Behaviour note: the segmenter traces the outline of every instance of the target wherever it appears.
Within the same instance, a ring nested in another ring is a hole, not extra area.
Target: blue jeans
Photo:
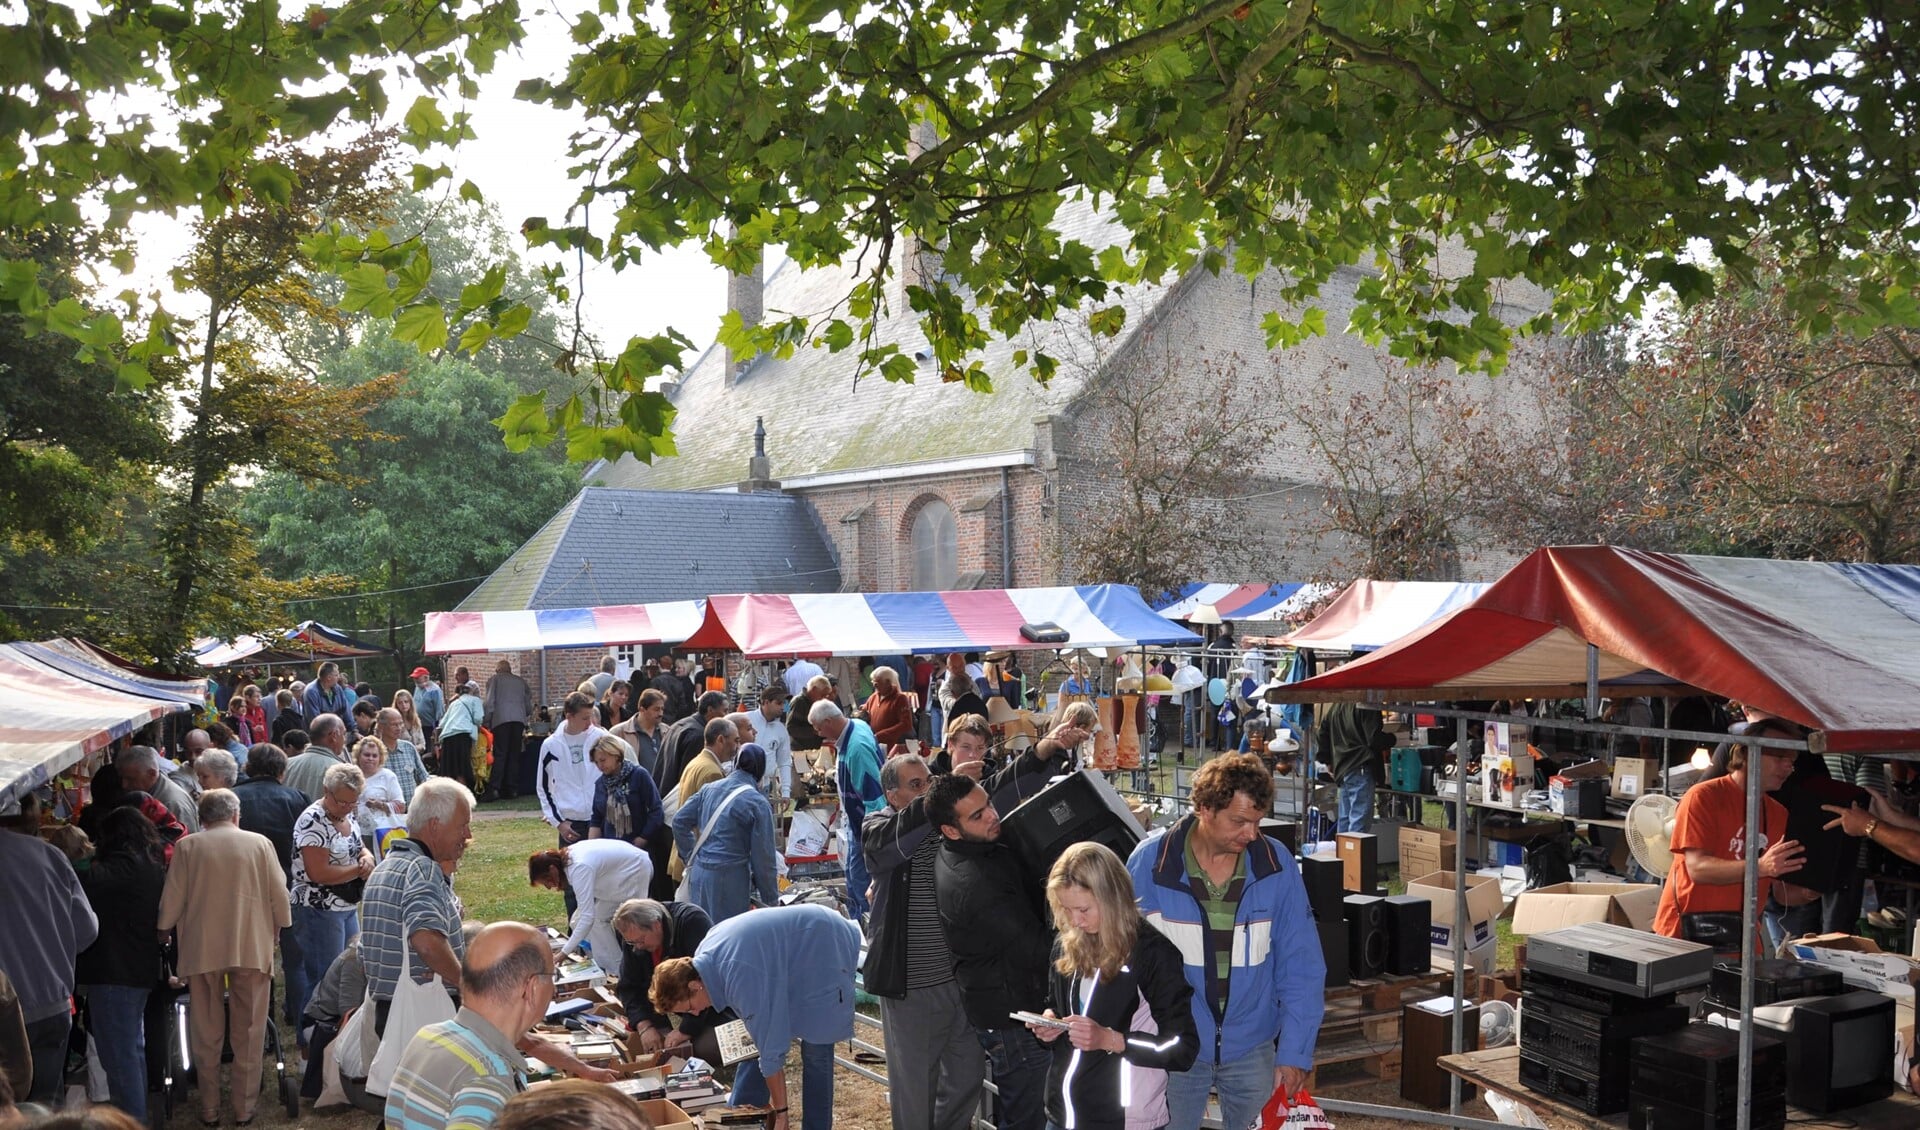
[[[145,1008],[151,989],[114,985],[93,985],[84,988],[89,1007],[90,1027],[107,1080],[111,1103],[143,1123],[147,1116],[147,1084],[145,1026]]]
[[[301,965],[303,959],[298,934],[291,925],[279,931],[282,971],[290,990],[295,968]],[[286,1010],[286,1023],[298,1034],[305,1023],[299,1014],[292,1012],[293,994],[289,991],[284,995],[283,1006]],[[308,988],[308,997],[317,983]]]
[[[1197,1127],[1205,1111],[1209,1092],[1218,1091],[1223,1116],[1222,1125],[1230,1130],[1240,1130],[1251,1125],[1274,1090],[1275,1065],[1272,1045],[1263,1044],[1239,1059],[1216,1065],[1207,1061],[1205,1055],[1187,1072],[1168,1072],[1166,1093],[1170,1127]]]
[[[999,1130],[1041,1130],[1045,1123],[1045,1100],[1048,1072],[1052,1059],[1051,1051],[1023,1028],[978,1031],[979,1040],[988,1057],[993,1082],[998,1092],[997,1123]]]
[[[869,908],[866,892],[871,882],[860,844],[852,838],[850,832],[843,832],[840,838],[846,874],[850,912],[856,920],[864,925],[864,920]]]
[[[292,928],[298,939],[299,950],[298,973],[293,969],[287,969],[287,1009],[295,1016],[302,1015],[313,992],[333,961],[359,933],[357,911],[353,909],[335,911],[295,905],[292,909]]]
[[[802,1108],[799,1123],[801,1130],[831,1130],[833,1118],[834,1070],[834,1044],[803,1041],[801,1045],[802,1059]],[[737,1067],[730,1102],[733,1106],[763,1106],[769,1102],[771,1093],[755,1058],[742,1061]],[[789,1103],[793,1093],[789,1090]]]
[[[1340,779],[1338,801],[1338,832],[1366,833],[1370,831],[1374,796],[1374,781],[1369,769],[1361,768]]]

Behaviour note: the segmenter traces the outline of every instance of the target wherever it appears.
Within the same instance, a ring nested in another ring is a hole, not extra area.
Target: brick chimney
[[[750,272],[743,274],[727,273],[727,295],[729,311],[738,313],[743,323],[750,327],[759,325],[764,315],[764,256],[756,257]],[[737,357],[728,349],[726,359],[726,382],[729,388],[749,361]]]
[[[899,295],[904,308],[906,301],[906,291],[909,286],[927,286],[939,278],[940,258],[937,252],[926,244],[917,233],[902,231],[900,241]],[[923,117],[912,123],[907,141],[907,158],[910,163],[939,144],[938,131],[931,121]]]

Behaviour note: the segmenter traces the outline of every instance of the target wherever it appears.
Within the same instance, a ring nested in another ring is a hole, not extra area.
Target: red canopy
[[[1468,606],[1354,663],[1283,689],[1285,697],[1302,701],[1577,697],[1585,693],[1588,645],[1597,647],[1600,679],[1609,694],[1710,693],[1800,723],[1817,732],[1832,752],[1920,752],[1920,568],[1675,555],[1586,546],[1542,548],[1529,556]]]

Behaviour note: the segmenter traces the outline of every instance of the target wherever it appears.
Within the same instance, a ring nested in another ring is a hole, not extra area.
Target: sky
[[[560,76],[573,45],[556,16],[536,15],[528,20],[526,41],[518,51],[502,54],[493,73],[482,80],[479,99],[463,106],[452,95],[442,99],[445,110],[469,109],[477,138],[455,152],[431,154],[422,161],[451,165],[454,176],[429,191],[451,193],[464,180],[472,180],[496,208],[529,266],[557,258],[549,248],[531,255],[516,235],[524,218],[541,215],[558,225],[578,193],[566,174],[568,137],[585,122],[579,114],[516,100],[512,92],[523,78]],[[582,313],[588,327],[611,352],[617,352],[631,336],[656,333],[672,326],[702,348],[711,341],[725,306],[725,276],[695,245],[670,250],[619,273],[588,260]],[[111,295],[130,283],[145,291],[164,286],[166,274],[184,255],[190,243],[186,219],[148,215],[133,222],[140,259],[136,273],[127,279],[106,279],[101,292]],[[421,90],[396,83],[388,88],[392,117],[397,122]],[[193,303],[169,299],[168,308],[190,314]],[[609,217],[601,216],[592,225],[604,233]],[[403,149],[402,159],[410,165],[417,155]],[[570,275],[578,261],[568,259]]]

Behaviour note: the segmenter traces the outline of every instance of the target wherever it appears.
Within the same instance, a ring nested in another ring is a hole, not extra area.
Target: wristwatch
[[[1864,830],[1863,834],[1866,839],[1872,840],[1874,832],[1877,828],[1879,821],[1876,817],[1870,819]]]

